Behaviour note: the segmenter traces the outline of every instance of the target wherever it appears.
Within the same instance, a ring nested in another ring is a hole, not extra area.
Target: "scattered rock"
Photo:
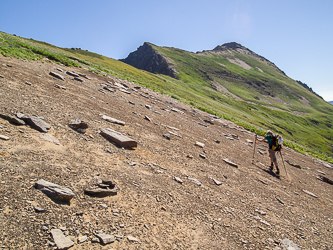
[[[286,238],[281,242],[280,246],[282,249],[283,250],[301,250],[301,249],[298,245],[294,243],[290,240]]]
[[[126,122],[121,121],[111,117],[104,115],[102,115],[102,119],[103,119],[109,122],[121,125],[123,125],[124,127],[125,123]]]
[[[223,161],[224,161],[228,164],[236,168],[238,168],[238,165],[237,164],[232,162],[228,159],[223,159]]]
[[[84,80],[78,77],[74,77],[74,80],[81,82],[84,82]]]
[[[137,142],[132,139],[125,136],[118,132],[108,128],[106,128],[101,130],[101,135],[115,143],[119,146],[121,147],[130,148],[137,147]]]
[[[112,243],[116,240],[115,239],[113,236],[106,234],[101,233],[96,235],[99,239],[102,244],[104,245]]]
[[[176,136],[180,138],[182,138],[182,136],[177,134],[170,131],[167,132],[170,133],[172,135]]]
[[[213,178],[214,183],[219,186],[220,185],[224,184],[223,183]]]
[[[79,77],[79,75],[78,74],[74,72],[66,71],[66,75],[67,74],[74,77]]]
[[[204,159],[206,159],[206,155],[202,154],[199,154],[200,157]]]
[[[108,185],[109,187],[114,188],[116,185],[116,183],[112,180],[107,179],[103,179],[102,182],[102,184]]]
[[[77,241],[79,244],[84,242],[89,238],[86,236],[81,236],[83,237],[79,237],[77,240]]]
[[[0,139],[3,140],[9,140],[10,138],[4,135],[0,135]]]
[[[65,78],[59,74],[54,72],[51,72],[48,74],[63,81],[65,80]]]
[[[77,119],[72,120],[68,126],[76,130],[79,130],[80,129],[85,131],[88,127],[88,126],[87,122],[81,121],[81,120],[77,118]]]
[[[177,182],[182,184],[184,182],[178,177],[174,177],[174,178]]]
[[[197,179],[190,177],[187,178],[196,184],[196,185],[201,186],[202,185]]]
[[[203,148],[205,147],[205,144],[197,141],[195,142],[195,146],[197,146]]]
[[[333,185],[333,181],[323,176],[319,176],[318,179],[322,180],[322,181],[327,183]]]
[[[127,239],[132,242],[138,242],[138,239],[134,237],[130,236],[128,236]]]
[[[163,134],[163,137],[167,139],[167,140],[171,140],[170,135],[168,134]]]
[[[47,195],[52,199],[68,202],[76,195],[70,189],[63,186],[58,185],[41,179],[35,183],[35,188],[39,189],[40,190]]]
[[[47,133],[51,126],[48,124],[42,119],[38,117],[32,116],[26,116],[21,118],[23,119],[23,120],[32,127],[32,128],[44,133]]]
[[[58,84],[55,84],[55,88],[56,87],[60,89],[66,90],[66,87],[62,86]]]
[[[302,190],[303,192],[315,198],[317,198],[319,197],[314,194],[306,190]]]
[[[52,229],[51,232],[53,239],[58,249],[62,250],[63,249],[67,249],[73,246],[74,244],[74,242],[64,235],[62,231],[59,229]]]
[[[30,85],[32,85],[32,83],[28,81],[26,81],[25,84]]]
[[[147,116],[145,116],[144,119],[147,119],[145,120],[152,121],[150,120],[152,119]]]
[[[35,212],[40,213],[44,213],[48,211],[39,207],[35,206],[34,208]]]
[[[87,188],[89,189],[85,189],[84,192],[86,194],[94,196],[112,196],[117,194],[117,190],[109,189],[97,188],[93,189]]]
[[[11,115],[0,114],[0,117],[8,121],[13,124],[18,125],[24,125],[26,124],[23,120]]]
[[[249,143],[252,144],[253,144],[253,141],[248,139],[245,140]]]
[[[114,92],[117,91],[113,88],[106,86],[105,86],[102,88],[110,92]]]

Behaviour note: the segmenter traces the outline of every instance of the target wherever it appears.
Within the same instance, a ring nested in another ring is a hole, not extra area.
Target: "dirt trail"
[[[265,143],[257,144],[254,164],[252,164],[253,146],[254,135],[229,121],[218,119],[169,97],[124,80],[104,77],[82,69],[70,68],[49,62],[30,62],[0,56],[0,114],[20,113],[42,117],[52,126],[48,133],[58,139],[60,146],[42,139],[39,132],[28,126],[17,126],[0,117],[0,135],[8,136],[9,140],[0,140],[0,246],[4,249],[55,249],[50,229],[59,228],[76,243],[72,249],[274,249],[283,239],[288,238],[303,249],[333,249],[332,224],[333,186],[316,178],[321,175],[333,181],[333,170],[309,156],[304,156],[285,147],[282,152],[284,159],[301,166],[301,170],[284,162],[288,172],[287,176],[279,155],[281,179],[268,171],[269,160]],[[33,186],[40,178],[70,188],[76,195],[68,205],[53,201]],[[119,190],[118,195],[100,198],[85,195],[83,190],[103,179],[114,179]],[[138,147],[134,149],[119,148],[98,133],[104,128],[110,128],[137,141]],[[100,230],[115,237],[115,242],[105,246],[91,241]],[[88,123],[88,130],[83,134],[69,127],[70,121],[77,118]],[[126,85],[130,94],[120,91],[110,92],[102,87],[110,85],[109,81]],[[87,75],[88,79],[81,77],[85,82],[79,82],[64,72],[73,71]],[[101,113],[125,122],[125,126],[113,124],[102,119]],[[51,70],[65,77],[65,81],[58,80],[48,74]],[[35,213],[34,206],[46,209],[46,213]],[[225,158],[237,164],[238,169],[226,163]],[[89,236],[82,244],[77,242],[80,236]],[[196,141],[206,144],[203,148],[195,145]],[[317,198],[307,194],[303,190],[313,193]],[[184,183],[176,182],[175,177],[180,178]],[[220,181],[222,185],[216,185],[213,179]],[[56,88],[55,83],[66,88]],[[169,135],[169,141],[163,135]]]

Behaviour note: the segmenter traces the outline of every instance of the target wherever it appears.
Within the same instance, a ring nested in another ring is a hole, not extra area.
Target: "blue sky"
[[[146,41],[161,46],[175,47],[193,52],[212,49],[218,45],[229,42],[237,42],[273,62],[291,78],[304,82],[327,101],[333,101],[333,82],[331,74],[333,70],[333,0],[312,1],[308,0],[250,0],[246,1],[238,0],[207,0],[203,1],[195,0],[171,0],[167,1],[151,0],[94,0],[82,0],[78,1],[70,0],[5,0],[1,2],[0,31],[50,43],[60,47],[73,47],[85,49],[116,59],[125,58],[131,52],[135,50]]]

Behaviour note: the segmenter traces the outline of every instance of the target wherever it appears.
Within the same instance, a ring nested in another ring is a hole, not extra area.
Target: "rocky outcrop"
[[[156,50],[152,44],[146,42],[135,51],[129,54],[126,59],[121,59],[121,61],[139,69],[141,69],[153,73],[162,74],[170,76],[174,78],[178,72],[174,69],[173,63],[170,59],[166,57]]]

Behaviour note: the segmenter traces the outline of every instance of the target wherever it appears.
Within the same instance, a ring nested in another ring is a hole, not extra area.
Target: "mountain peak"
[[[229,42],[231,43],[224,43],[226,44],[216,46],[213,50],[214,51],[219,51],[229,49],[235,50],[242,49],[249,50],[250,52],[250,50],[238,43],[234,42]]]

